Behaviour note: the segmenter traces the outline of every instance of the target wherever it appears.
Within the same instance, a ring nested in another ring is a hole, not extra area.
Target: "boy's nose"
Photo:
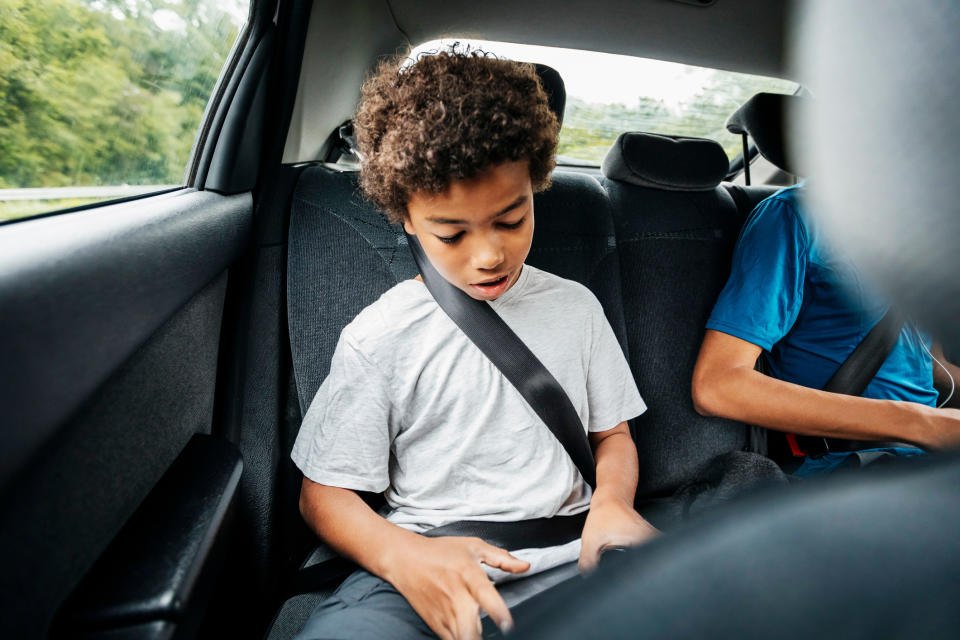
[[[485,239],[479,241],[472,254],[473,267],[480,270],[490,270],[495,269],[503,263],[504,255],[502,244],[495,239]]]

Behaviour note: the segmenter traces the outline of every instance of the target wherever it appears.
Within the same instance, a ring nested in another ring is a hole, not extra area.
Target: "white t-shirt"
[[[580,513],[589,507],[591,492],[560,443],[513,386],[443,312],[422,283],[410,279],[394,286],[344,328],[332,359],[330,371],[306,413],[291,456],[305,476],[317,483],[363,491],[384,492],[391,522],[417,532],[459,520],[511,521]],[[562,385],[588,432],[604,431],[638,415],[646,409],[620,347],[598,301],[586,287],[525,264],[515,285],[490,304]],[[579,544],[570,546],[566,556],[579,554]]]

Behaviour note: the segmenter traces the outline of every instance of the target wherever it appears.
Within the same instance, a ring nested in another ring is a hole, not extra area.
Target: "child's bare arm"
[[[503,631],[511,628],[513,623],[509,610],[479,563],[518,573],[528,570],[529,563],[516,559],[508,553],[477,538],[426,538],[391,523],[378,515],[353,491],[319,484],[304,477],[300,498],[300,510],[306,522],[329,545],[367,570],[389,582],[401,593],[432,630],[444,639],[480,638],[479,608],[484,609]]]
[[[597,487],[591,500],[590,511],[582,535],[582,544],[579,564],[581,571],[589,571],[595,568],[603,551],[613,547],[623,547],[636,545],[656,535],[658,531],[644,520],[633,508],[638,475],[638,465],[636,449],[626,422],[622,422],[611,430],[589,434],[596,462]]]
[[[722,332],[707,330],[693,374],[693,400],[697,411],[704,415],[715,415],[797,434],[863,440],[911,442],[930,449],[960,446],[960,411],[953,409],[939,410],[913,402],[873,399],[832,393],[805,387],[773,378],[754,370],[754,364],[761,351],[760,347]]]

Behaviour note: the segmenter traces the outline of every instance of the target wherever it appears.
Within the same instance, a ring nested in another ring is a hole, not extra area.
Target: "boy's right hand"
[[[505,603],[483,569],[481,563],[512,573],[521,573],[529,569],[529,563],[515,558],[506,551],[488,544],[479,538],[451,537],[428,538],[418,535],[407,547],[394,554],[383,577],[401,593],[432,630],[443,640],[471,640],[480,638],[481,630],[479,610],[483,609],[504,633],[513,627],[512,617]]]

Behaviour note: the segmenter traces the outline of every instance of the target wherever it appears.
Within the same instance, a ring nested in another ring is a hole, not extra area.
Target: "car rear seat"
[[[585,284],[599,298],[629,360],[636,379],[650,409],[634,426],[641,463],[638,501],[668,495],[714,455],[744,448],[748,440],[745,425],[697,416],[690,400],[690,376],[706,318],[728,271],[730,256],[742,219],[731,197],[718,185],[726,170],[726,158],[711,141],[668,142],[675,145],[673,156],[647,155],[652,137],[632,133],[617,141],[602,180],[585,173],[557,169],[550,189],[535,196],[536,226],[529,264]],[[312,166],[302,172],[294,193],[288,242],[287,302],[289,331],[300,417],[304,414],[326,374],[340,331],[358,312],[398,282],[417,273],[400,227],[391,226],[358,191],[356,174],[325,166]],[[291,637],[324,594],[312,593],[289,598],[275,619],[269,638]],[[300,519],[297,507],[298,485],[292,483],[277,508],[288,526],[299,531],[290,554],[303,559],[317,541]],[[281,440],[291,446],[299,426],[294,424]],[[294,473],[288,450],[280,452],[282,465]],[[641,185],[636,181],[644,177],[658,183]],[[637,162],[646,162],[647,170],[638,170]]]
[[[329,370],[329,364],[341,330],[359,312],[397,282],[414,277],[417,272],[400,227],[389,225],[381,214],[359,194],[356,173],[341,173],[322,166],[307,168],[300,177],[293,200],[288,247],[288,323],[299,407],[302,417]],[[534,197],[534,208],[538,212],[533,244],[527,263],[584,284],[599,298],[625,351],[625,325],[620,303],[620,283],[612,217],[604,190],[593,177],[576,173],[556,172],[551,189]],[[295,494],[285,498],[291,517],[298,517]],[[284,440],[292,442],[296,434],[290,432]],[[307,533],[300,540],[312,540]]]

